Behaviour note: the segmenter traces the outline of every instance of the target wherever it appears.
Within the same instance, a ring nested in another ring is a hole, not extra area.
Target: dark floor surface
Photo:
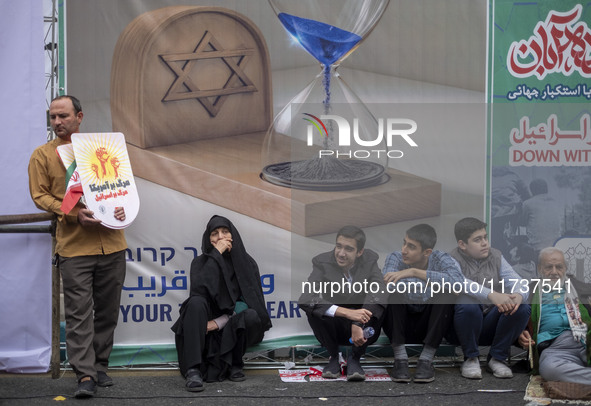
[[[513,406],[529,404],[523,399],[529,378],[526,373],[516,373],[513,379],[498,379],[483,371],[483,380],[468,380],[461,377],[457,367],[436,368],[436,380],[428,384],[404,384],[389,382],[323,382],[285,383],[281,381],[277,370],[246,370],[247,380],[243,382],[225,382],[205,384],[205,391],[198,393],[191,393],[184,390],[184,380],[176,370],[114,370],[109,372],[115,382],[114,386],[107,388],[99,388],[95,398],[77,399],[72,397],[76,387],[73,372],[65,372],[60,379],[52,379],[50,374],[22,375],[0,373],[0,405],[35,405],[56,404],[60,395],[68,404],[72,402],[106,406],[121,405],[190,405],[194,404],[219,406],[244,405],[268,406],[273,405],[392,405],[399,404],[407,406],[454,405],[509,405]]]

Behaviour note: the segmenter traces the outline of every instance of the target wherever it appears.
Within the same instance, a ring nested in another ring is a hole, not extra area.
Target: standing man
[[[388,292],[391,292],[384,322],[384,330],[389,338],[394,351],[395,362],[391,377],[394,382],[411,382],[408,367],[408,358],[405,343],[424,344],[416,369],[414,381],[418,383],[426,383],[434,381],[434,370],[432,364],[436,352],[444,336],[451,325],[455,295],[443,292],[443,284],[462,283],[464,279],[458,264],[449,254],[433,249],[437,239],[435,230],[428,224],[419,224],[407,230],[401,251],[392,253],[387,257],[383,272],[384,281],[388,284]]]
[[[66,189],[66,171],[56,151],[58,146],[70,143],[72,134],[78,132],[83,116],[81,105],[78,99],[72,96],[59,96],[51,102],[49,112],[50,122],[57,138],[37,148],[32,154],[29,165],[29,186],[32,199],[39,209],[55,213],[58,217],[56,236],[55,260],[62,276],[66,324],[66,342],[69,361],[76,374],[78,385],[75,394],[76,398],[92,397],[96,391],[96,385],[103,387],[113,385],[112,379],[107,375],[108,359],[112,349],[114,331],[118,321],[120,298],[126,270],[125,250],[127,246],[123,231],[103,227],[100,220],[93,218],[93,212],[79,203],[67,215],[60,209]],[[122,207],[115,210],[115,218],[123,222],[126,216]]]
[[[528,297],[527,280],[523,280],[512,268],[502,255],[500,251],[490,247],[486,230],[487,224],[473,217],[467,217],[457,222],[454,231],[458,245],[450,254],[457,260],[466,279],[470,284],[470,288],[465,290],[459,297],[455,306],[454,319],[455,333],[463,351],[465,360],[461,368],[462,376],[469,379],[482,379],[479,357],[479,346],[490,346],[486,367],[498,378],[513,378],[512,370],[504,363],[509,355],[511,346],[526,326],[530,313],[530,306],[522,304]]]
[[[299,307],[305,311],[310,325],[317,339],[328,352],[330,356],[329,362],[323,371],[322,378],[335,379],[341,376],[338,353],[339,345],[353,345],[352,353],[347,360],[347,381],[363,381],[365,377],[364,371],[360,364],[360,359],[364,354],[367,347],[378,339],[385,307],[384,286],[380,270],[377,264],[378,254],[368,249],[364,249],[366,237],[362,230],[354,226],[345,226],[337,233],[335,249],[312,258],[313,270],[307,281],[302,284],[302,294],[299,299]],[[370,337],[364,337],[363,330],[367,327],[372,327],[376,333]]]

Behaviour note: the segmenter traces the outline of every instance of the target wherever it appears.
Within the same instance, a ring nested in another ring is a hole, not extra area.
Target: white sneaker
[[[473,357],[465,360],[461,367],[461,375],[466,378],[471,379],[482,379],[482,374],[478,357]]]
[[[512,378],[513,376],[511,369],[504,363],[493,358],[492,357],[488,363],[488,370],[493,373],[496,378]]]

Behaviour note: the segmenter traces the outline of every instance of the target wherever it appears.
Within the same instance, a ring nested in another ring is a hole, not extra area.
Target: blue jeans
[[[489,355],[497,360],[502,361],[508,358],[510,347],[517,339],[526,326],[530,315],[531,309],[529,305],[525,304],[520,305],[516,312],[511,315],[505,315],[499,312],[497,307],[493,307],[488,313],[484,314],[484,308],[478,299],[463,295],[457,299],[454,311],[454,328],[456,336],[466,358],[479,357],[478,346],[491,346]]]

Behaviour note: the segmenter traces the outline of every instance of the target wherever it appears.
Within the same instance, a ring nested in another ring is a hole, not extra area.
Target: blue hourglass
[[[261,177],[271,183],[292,188],[325,191],[354,189],[376,185],[388,181],[385,171],[388,159],[386,154],[368,154],[370,146],[372,151],[386,151],[386,144],[377,135],[380,130],[377,120],[343,80],[337,71],[339,64],[358,47],[376,25],[388,5],[389,0],[268,0],[287,33],[321,64],[321,71],[316,78],[288,103],[275,118],[267,133],[262,151],[263,167]]]

